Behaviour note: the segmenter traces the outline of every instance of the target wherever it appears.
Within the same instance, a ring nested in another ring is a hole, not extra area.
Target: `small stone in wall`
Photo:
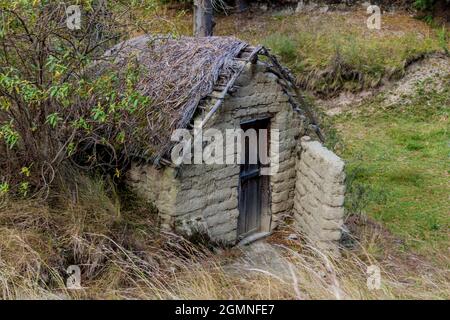
[[[326,6],[320,8],[319,11],[321,13],[327,13],[329,10],[329,6],[326,5]]]
[[[287,239],[293,241],[298,240],[298,235],[296,234],[290,234]]]
[[[304,2],[305,1],[300,1],[297,6],[295,12],[299,13],[302,12],[310,12],[316,10],[318,6],[318,4],[314,2],[309,2],[306,6]]]
[[[305,9],[305,5],[303,0],[299,1],[299,2],[295,11],[298,13],[302,12]]]

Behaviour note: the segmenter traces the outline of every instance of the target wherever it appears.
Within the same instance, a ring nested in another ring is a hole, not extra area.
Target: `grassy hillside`
[[[448,248],[450,220],[448,197],[450,193],[449,174],[449,158],[450,125],[449,121],[450,101],[450,79],[447,74],[445,86],[440,93],[431,88],[425,89],[423,82],[417,83],[411,100],[405,103],[399,102],[386,107],[382,96],[361,106],[356,115],[350,112],[336,117],[335,123],[344,142],[340,154],[348,163],[348,173],[351,184],[350,188],[349,209],[357,209],[362,202],[366,207],[361,210],[382,223],[401,238],[405,240],[405,246],[425,250],[432,248],[438,248],[445,252]]]
[[[287,15],[271,15],[266,17],[250,19],[251,26],[238,27],[225,24],[219,28],[219,34],[226,33],[235,34],[249,41],[254,42],[264,43],[280,56],[283,60],[296,74],[300,85],[305,88],[317,94],[328,96],[333,95],[342,90],[359,90],[378,86],[383,80],[398,79],[403,75],[405,66],[411,61],[422,55],[439,49],[439,41],[425,24],[402,15],[382,15],[382,30],[369,30],[366,25],[367,14],[363,11],[354,12],[338,12],[331,14],[322,14],[318,13]]]
[[[253,44],[264,44],[281,57],[282,61],[296,73],[300,85],[317,94],[324,96],[332,96],[343,90],[357,91],[378,86],[384,81],[398,79],[402,77],[408,64],[428,53],[448,49],[449,32],[440,28],[433,29],[423,22],[412,18],[404,13],[386,13],[382,15],[382,30],[369,30],[366,25],[367,15],[364,9],[351,11],[339,11],[324,13],[317,12],[293,14],[288,12],[249,13],[238,15],[216,17],[217,23],[215,34],[236,36]],[[192,18],[188,12],[176,12],[162,10],[160,18],[152,26],[158,32],[172,32],[178,35],[192,35],[191,24]]]

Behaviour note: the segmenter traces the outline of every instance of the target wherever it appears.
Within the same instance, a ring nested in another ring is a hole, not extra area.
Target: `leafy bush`
[[[433,6],[436,1],[434,0],[415,0],[414,5],[414,7],[420,10],[428,10],[432,9]]]
[[[133,12],[145,12],[152,9],[153,1],[133,1],[130,5],[117,1],[108,1],[108,8],[102,6],[99,1],[85,0],[79,2],[82,9],[82,25],[80,30],[71,30],[66,25],[66,9],[73,1],[0,0],[0,18],[2,22],[0,30],[0,134],[0,184],[4,190],[30,194],[30,189],[40,190],[43,186],[48,187],[62,174],[60,169],[71,161],[84,168],[103,168],[119,176],[126,159],[124,150],[127,143],[132,137],[134,129],[129,127],[127,120],[151,103],[135,90],[134,86],[140,70],[132,64],[120,73],[110,72],[98,78],[89,79],[89,70],[95,67],[104,57],[105,50],[135,31],[144,27],[141,20],[133,16]],[[124,84],[125,88],[117,89]]]
[[[450,0],[415,0],[413,4],[413,7],[421,11],[431,11],[437,8],[444,8],[449,6],[450,4]]]

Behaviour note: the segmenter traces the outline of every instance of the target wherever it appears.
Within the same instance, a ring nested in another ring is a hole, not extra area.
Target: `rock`
[[[265,12],[268,11],[268,6],[266,4],[262,4],[260,7],[261,10]]]
[[[299,238],[297,234],[290,234],[287,239],[293,241],[298,240]]]
[[[305,8],[305,4],[304,4],[303,0],[299,1],[296,9],[295,12],[298,13],[302,12]]]
[[[327,13],[329,10],[329,6],[326,5],[326,6],[320,8],[319,11],[321,13]]]
[[[342,11],[346,11],[348,10],[348,6],[344,3],[340,3],[336,5],[336,10]]]
[[[317,3],[311,2],[310,2],[307,7],[307,8],[308,11],[312,11],[316,9],[317,9],[318,5]]]
[[[291,15],[295,13],[294,9],[290,8],[286,8],[288,9],[284,9],[279,11],[274,14],[276,16],[286,16]]]
[[[296,13],[305,12],[310,12],[315,10],[316,8],[317,10],[318,5],[317,3],[311,2],[306,5],[305,4],[303,0],[300,0],[298,4],[295,11]],[[326,6],[327,8],[328,11],[328,6]]]

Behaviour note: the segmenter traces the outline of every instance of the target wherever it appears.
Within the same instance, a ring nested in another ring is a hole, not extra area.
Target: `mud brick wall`
[[[139,197],[148,201],[158,209],[159,213],[159,219],[163,228],[171,228],[173,212],[175,212],[175,203],[180,184],[176,177],[176,170],[172,168],[166,168],[163,170],[157,170],[154,166],[146,164],[140,165],[133,163],[127,175],[127,183],[136,193]]]
[[[292,214],[296,173],[295,168],[295,156],[302,126],[301,121],[295,113],[278,83],[278,78],[266,70],[265,66],[258,64],[248,66],[236,83],[239,88],[237,92],[227,97],[220,109],[208,123],[205,129],[212,128],[220,130],[225,135],[226,129],[240,128],[240,124],[245,121],[260,118],[270,117],[270,151],[271,163],[275,163],[275,156],[279,157],[279,165],[269,179],[272,199],[269,210],[263,213],[261,231],[269,231],[275,228],[285,214]],[[206,230],[211,238],[230,243],[235,242],[237,238],[238,208],[238,190],[240,166],[236,165],[184,165],[180,171],[180,191],[177,196],[176,209],[174,216],[177,228],[187,230],[196,228]],[[236,155],[236,150],[227,146],[224,151],[225,156]],[[274,148],[275,144],[279,144],[279,148]],[[215,104],[213,99],[210,104]],[[197,120],[202,119],[202,115]]]
[[[297,177],[294,201],[294,218],[299,228],[309,239],[313,243],[320,248],[334,251],[338,251],[338,242],[341,237],[341,228],[343,224],[344,212],[345,182],[344,163],[340,158],[316,141],[312,141],[308,136],[301,139],[301,153],[296,165]]]
[[[164,225],[186,233],[198,229],[208,232],[212,239],[234,244],[237,238],[238,206],[238,192],[240,165],[217,164],[211,165],[193,165],[182,165],[176,169],[155,170],[151,165],[133,166],[129,174],[130,185],[144,198],[155,203],[159,210]],[[302,123],[279,85],[277,76],[268,71],[263,64],[249,64],[236,83],[239,88],[234,94],[227,96],[221,107],[209,121],[204,129],[212,128],[220,130],[225,138],[225,130],[239,128],[242,121],[270,117],[270,155],[272,164],[278,156],[278,165],[274,174],[270,176],[271,205],[262,217],[262,231],[269,231],[275,228],[283,216],[292,214],[294,203],[294,194],[296,174],[295,165],[295,157],[302,127]],[[236,150],[225,144],[224,156],[236,156]],[[208,111],[207,107],[205,112],[197,117],[197,121],[202,119]],[[208,103],[209,108],[217,101],[213,98]],[[279,144],[279,148],[274,148],[275,144]]]

